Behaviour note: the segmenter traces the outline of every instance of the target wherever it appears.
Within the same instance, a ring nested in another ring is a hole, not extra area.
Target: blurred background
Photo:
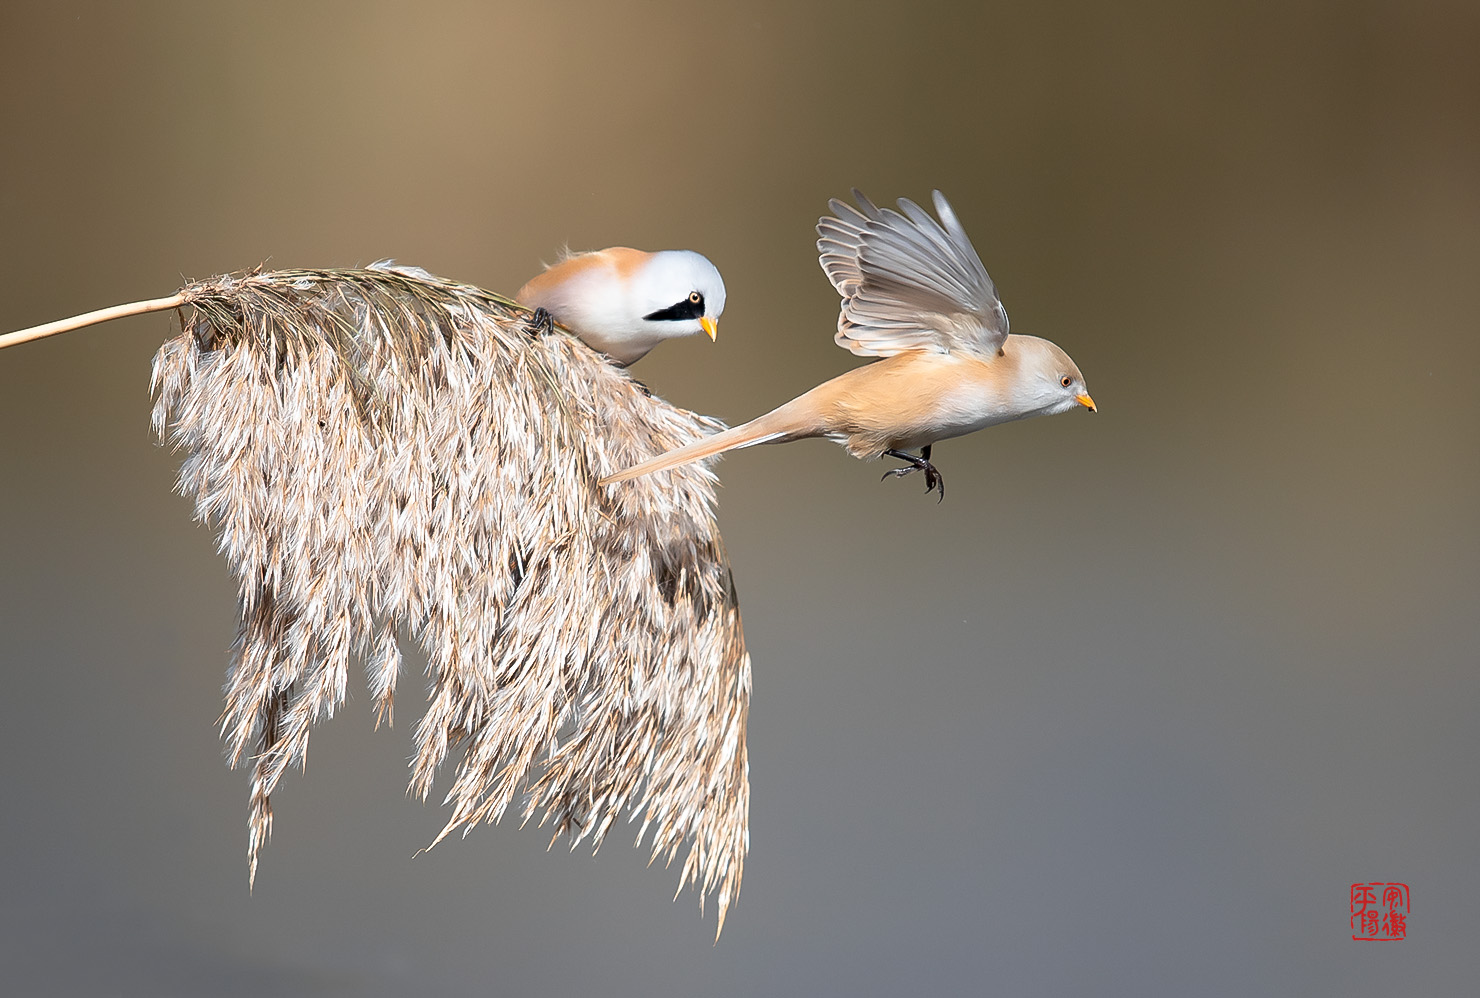
[[[421,856],[446,814],[404,797],[419,681],[406,676],[395,729],[376,732],[364,688],[315,738],[308,772],[286,778],[254,895],[245,883],[245,774],[225,769],[214,724],[235,620],[234,592],[210,537],[171,488],[178,461],[149,434],[148,364],[174,319],[147,316],[0,352],[0,972],[15,995],[346,995],[1457,994],[1472,989],[1479,888],[1480,429],[1474,380],[1480,353],[1480,14],[1472,3],[1017,3],[269,4],[10,2],[0,13],[0,332],[175,290],[186,280],[249,267],[353,266],[388,257],[510,293],[562,247],[697,248],[720,266],[730,295],[718,340],[665,344],[634,372],[673,402],[738,423],[859,362],[831,344],[838,301],[816,264],[814,219],[855,184],[880,201],[946,191],[1002,291],[1016,330],[1054,338],[1082,367],[1101,410],[1009,425],[936,447],[951,492],[943,504],[820,441],[745,451],[724,460],[721,515],[754,656],[751,846],[742,894],[716,947],[712,915],[616,833],[596,858],[515,826],[484,827]],[[1360,880],[1411,884],[1409,938],[1381,947],[1350,940],[1348,889]]]

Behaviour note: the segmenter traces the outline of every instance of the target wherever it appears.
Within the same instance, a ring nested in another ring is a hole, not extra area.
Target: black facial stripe
[[[675,304],[648,314],[643,318],[652,321],[678,321],[703,318],[705,305],[702,297],[696,302],[688,297]]]

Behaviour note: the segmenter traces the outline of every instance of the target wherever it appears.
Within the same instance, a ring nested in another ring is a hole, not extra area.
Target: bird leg
[[[907,462],[909,466],[889,470],[881,477],[881,481],[889,477],[902,477],[917,471],[923,471],[927,485],[926,494],[938,490],[938,502],[943,501],[944,489],[943,477],[930,461],[931,445],[925,445],[918,456],[899,450],[891,449],[884,451],[885,455]]]
[[[554,316],[542,306],[536,308],[525,322],[525,330],[531,336],[545,336],[553,334],[555,323]]]

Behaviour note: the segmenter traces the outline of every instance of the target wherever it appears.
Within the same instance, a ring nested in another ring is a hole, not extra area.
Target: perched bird
[[[624,367],[636,362],[662,340],[705,332],[713,341],[725,302],[725,288],[719,272],[709,260],[696,252],[681,250],[647,252],[624,247],[569,255],[526,283],[516,296],[518,303],[535,310],[537,318],[551,317],[592,347]]]
[[[899,199],[899,210],[880,209],[855,189],[858,210],[835,199],[828,203],[836,217],[825,216],[818,222],[820,264],[842,299],[836,342],[858,355],[884,358],[834,378],[757,419],[661,455],[600,480],[607,485],[751,445],[823,437],[843,445],[854,458],[869,459],[890,456],[908,463],[883,477],[923,472],[928,489],[944,494],[943,479],[930,460],[933,443],[1003,422],[1083,407],[1096,411],[1080,370],[1062,349],[1045,339],[1008,333],[1008,318],[993,283],[948,202],[938,190],[933,196],[939,222],[909,199]]]

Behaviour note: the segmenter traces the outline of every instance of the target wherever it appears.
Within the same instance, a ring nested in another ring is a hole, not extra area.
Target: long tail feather
[[[787,435],[784,430],[775,429],[772,419],[777,413],[771,413],[739,426],[725,430],[683,447],[669,451],[599,480],[600,485],[614,484],[655,472],[667,470],[728,451],[777,440]]]

